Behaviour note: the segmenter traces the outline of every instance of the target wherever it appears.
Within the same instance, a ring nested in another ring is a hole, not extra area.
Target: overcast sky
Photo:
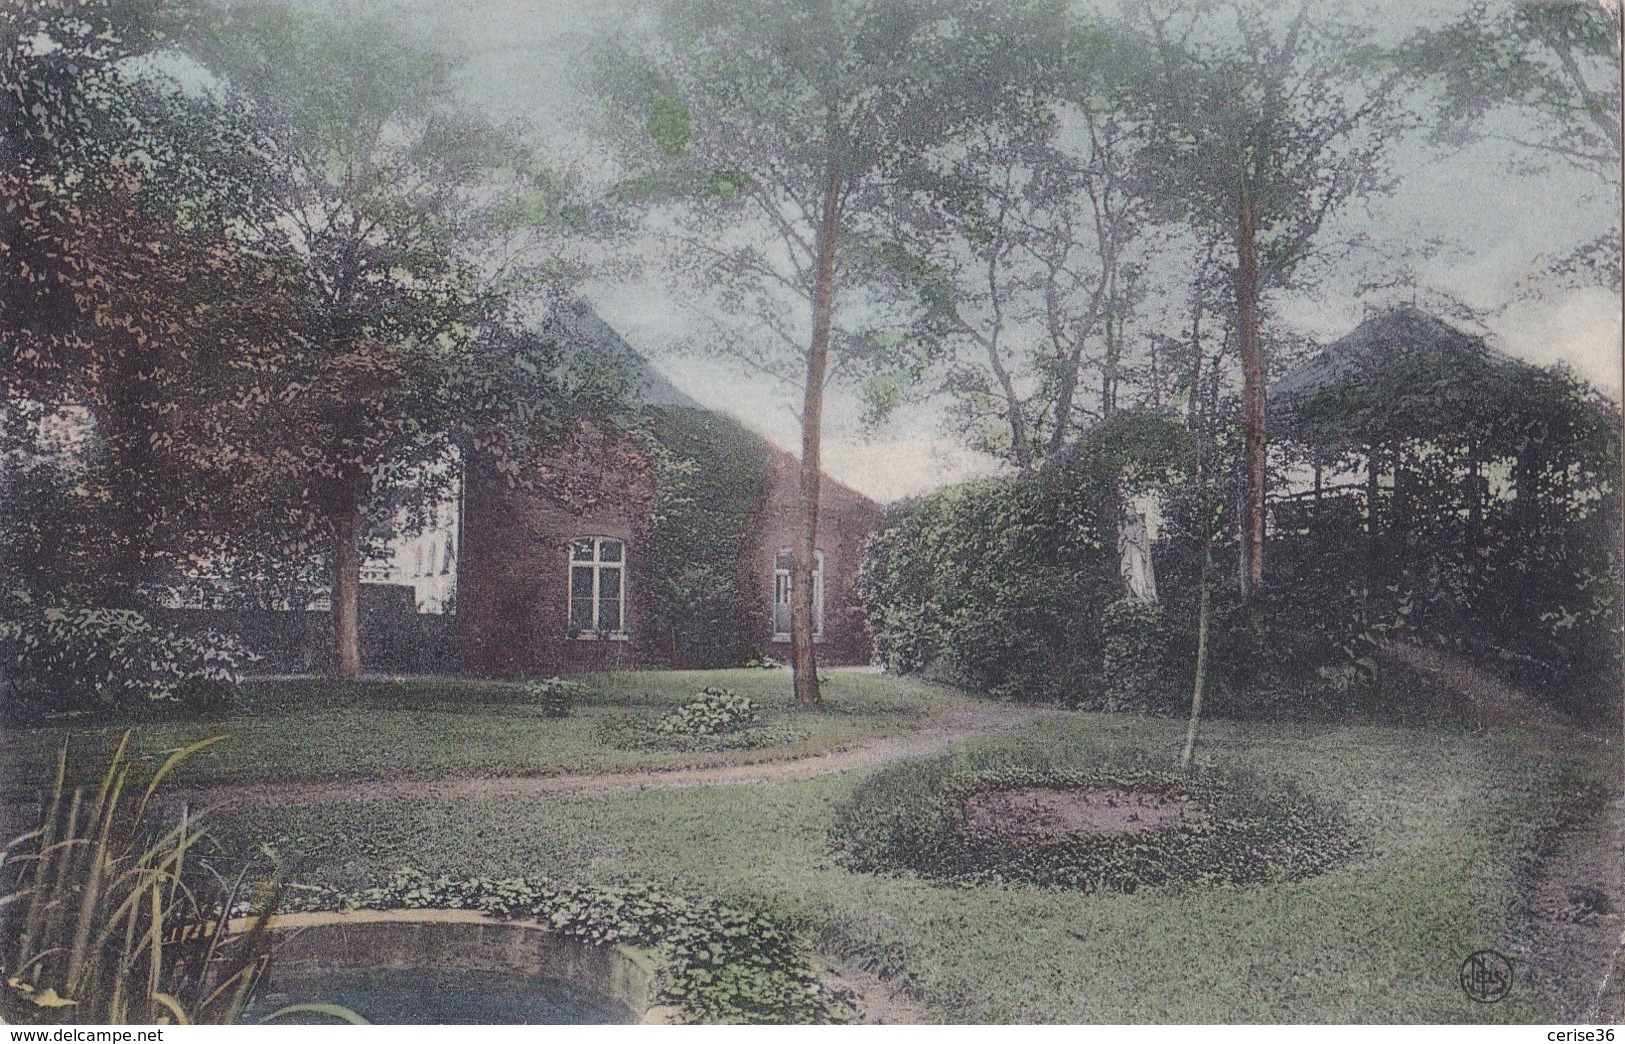
[[[1345,218],[1391,243],[1439,238],[1456,246],[1417,268],[1418,303],[1426,308],[1433,293],[1449,294],[1485,312],[1492,345],[1535,363],[1565,362],[1617,398],[1621,384],[1621,317],[1619,296],[1603,289],[1527,294],[1541,260],[1596,236],[1616,215],[1609,190],[1567,170],[1520,178],[1506,172],[1508,152],[1479,144],[1449,157],[1416,146],[1400,154],[1397,168],[1408,173],[1395,194]],[[584,152],[580,116],[591,107],[575,86],[576,59],[614,14],[611,8],[584,0],[400,0],[393,2],[336,0],[321,6],[340,12],[398,11],[404,28],[416,41],[445,51],[461,60],[461,87],[470,103],[497,119],[521,118],[534,128],[539,143],[567,167]],[[789,389],[744,375],[722,361],[684,357],[671,348],[697,325],[693,302],[654,275],[594,280],[583,289],[600,313],[679,387],[699,401],[735,415],[785,448],[798,448],[797,398]],[[942,430],[940,409],[931,404],[910,409],[876,432],[861,431],[855,401],[836,390],[826,413],[824,455],[827,472],[883,502],[993,470],[993,462],[967,451]],[[1367,304],[1395,303],[1407,293],[1362,302],[1353,296],[1351,279],[1330,278],[1315,296],[1277,298],[1276,316],[1296,331],[1325,341],[1351,330]],[[1414,25],[1416,3],[1398,2],[1378,7],[1388,35]],[[1454,5],[1429,3],[1434,16]]]

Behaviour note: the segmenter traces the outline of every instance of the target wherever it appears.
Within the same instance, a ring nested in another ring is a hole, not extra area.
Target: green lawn
[[[605,883],[642,881],[715,896],[750,897],[804,926],[824,952],[856,958],[906,983],[943,1018],[953,1021],[1121,1022],[1170,1021],[1544,1022],[1552,1016],[1543,998],[1521,989],[1499,1005],[1474,1004],[1458,989],[1458,966],[1469,951],[1506,944],[1539,835],[1553,821],[1575,778],[1605,780],[1612,768],[1604,759],[1521,734],[1351,726],[1213,723],[1203,733],[1205,762],[1295,779],[1316,797],[1342,804],[1364,843],[1363,856],[1335,872],[1290,885],[1146,888],[1135,894],[1089,894],[1033,887],[944,889],[909,878],[852,874],[835,865],[825,844],[832,808],[861,783],[862,772],[771,784],[559,796],[486,802],[390,801],[243,813],[215,826],[227,848],[269,842],[289,860],[295,879],[362,888],[401,865],[459,877],[533,875]],[[1179,721],[1078,714],[1031,723],[1020,735],[974,741],[1066,765],[1097,765],[1136,755],[1170,764],[1183,734]],[[836,676],[830,729],[848,711],[856,721],[908,717],[941,696],[894,679]],[[457,746],[427,730],[457,723],[456,715],[437,710],[414,741],[446,750],[436,762],[475,765],[501,747],[501,734],[480,733],[483,752],[449,753]],[[500,749],[500,764],[540,767],[560,759]],[[651,688],[656,676],[624,676],[609,682],[623,696]],[[271,761],[265,750],[234,753],[242,768]],[[397,750],[368,757],[397,757],[421,768],[424,754]],[[727,675],[725,682],[743,686],[751,675]]]
[[[370,681],[348,684],[312,680],[247,682],[238,706],[214,720],[154,722],[140,726],[135,749],[153,752],[222,733],[231,738],[185,764],[178,778],[190,782],[486,775],[544,775],[703,762],[744,762],[812,754],[865,736],[915,728],[925,716],[966,701],[963,695],[945,687],[851,671],[830,671],[825,708],[811,713],[792,709],[788,670],[607,673],[582,679],[590,691],[585,705],[567,718],[548,718],[528,703],[520,686],[496,681],[450,680]],[[704,685],[723,685],[758,701],[765,722],[805,732],[805,738],[768,747],[706,754],[622,750],[607,741],[603,726],[630,717],[653,718],[690,699]],[[101,753],[112,748],[127,725],[101,725],[0,730],[0,760],[10,772],[6,790],[28,790],[48,779],[60,747],[68,741],[82,775],[95,773]]]

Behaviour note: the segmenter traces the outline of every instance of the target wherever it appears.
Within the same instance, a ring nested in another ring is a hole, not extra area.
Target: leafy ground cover
[[[814,977],[801,937],[760,912],[712,901],[692,901],[645,887],[607,888],[556,885],[542,878],[516,878],[508,880],[429,878],[411,869],[398,872],[382,885],[353,893],[306,887],[289,906],[295,909],[449,909],[477,911],[501,918],[529,918],[549,923],[555,932],[595,944],[626,943],[651,949],[657,957],[658,1002],[676,1007],[685,1021],[744,1023],[823,1023],[848,1021],[852,1012]]]
[[[189,762],[177,775],[182,782],[396,778],[447,776],[553,775],[693,763],[696,752],[720,763],[803,757],[862,738],[913,729],[930,715],[967,702],[964,696],[942,686],[851,671],[831,671],[824,708],[811,712],[792,709],[788,671],[614,672],[584,678],[579,702],[565,717],[517,683],[461,679],[337,682],[313,679],[246,682],[236,704],[218,714],[186,720],[158,720],[139,727],[141,749],[174,748],[210,735],[225,734],[231,738]],[[686,704],[707,685],[725,686],[759,707],[755,743],[699,750],[677,745],[623,743],[629,722],[656,721]],[[5,790],[25,792],[48,778],[64,742],[88,755],[110,750],[129,723],[10,728],[0,731],[0,763],[6,766]]]
[[[829,844],[831,826],[869,776],[862,772],[754,785],[558,795],[497,801],[369,801],[239,813],[216,820],[217,837],[230,850],[271,843],[299,882],[349,891],[376,887],[403,865],[462,880],[537,875],[599,887],[644,887],[738,903],[806,934],[824,951],[886,975],[952,1021],[1122,1022],[1161,1021],[1542,1022],[1553,1016],[1550,998],[1527,985],[1496,1005],[1474,1003],[1459,989],[1459,967],[1467,953],[1504,943],[1517,930],[1535,870],[1564,825],[1584,820],[1612,769],[1606,755],[1520,731],[1214,722],[1205,730],[1202,760],[1211,771],[1254,773],[1264,781],[1288,780],[1310,799],[1339,809],[1361,842],[1356,855],[1303,880],[1243,884],[1173,883],[1122,893],[1015,884],[945,886],[913,874],[858,874],[843,867]],[[961,755],[1089,774],[1135,764],[1172,765],[1182,737],[1177,721],[1074,713],[1029,724],[1016,734],[967,742]],[[863,682],[881,689],[898,682],[876,677]],[[744,678],[721,682],[743,692]]]
[[[873,774],[836,813],[829,842],[844,867],[867,872],[910,871],[931,880],[977,884],[1026,883],[1129,892],[1174,881],[1253,883],[1294,880],[1318,874],[1348,859],[1358,845],[1339,811],[1308,798],[1293,783],[1215,769],[1186,774],[1135,764],[1085,771],[1035,765],[1020,748],[894,765]]]

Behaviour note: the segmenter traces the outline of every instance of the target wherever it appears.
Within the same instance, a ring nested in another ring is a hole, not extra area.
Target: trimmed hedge
[[[919,672],[1008,699],[1056,702],[1095,709],[1111,706],[1153,709],[1134,696],[1135,684],[1114,695],[1105,691],[1102,632],[1108,609],[1126,593],[1119,575],[1117,540],[1118,501],[1125,484],[1163,482],[1184,457],[1186,436],[1171,420],[1147,414],[1125,414],[1087,435],[1059,465],[1039,473],[954,487],[896,506],[871,544],[859,581],[881,665],[900,673]]]
[[[1334,868],[1355,855],[1358,846],[1340,812],[1321,805],[1292,785],[1245,774],[1213,771],[1184,775],[1137,766],[1083,771],[1013,765],[986,757],[969,763],[948,757],[893,766],[873,775],[837,810],[828,841],[840,864],[859,873],[911,872],[933,882],[958,885],[1027,884],[1123,892],[1178,882],[1248,884],[1302,879]],[[979,794],[1032,788],[1079,790],[1113,788],[1187,802],[1200,814],[1181,825],[1133,833],[1083,834],[1038,837],[976,831],[966,824],[963,803]]]
[[[1073,686],[1079,676],[1098,673],[1098,619],[1108,600],[1113,566],[1103,552],[1097,520],[1091,516],[1064,523],[1060,506],[1036,480],[962,485],[889,511],[887,523],[873,539],[860,576],[860,588],[869,614],[877,662],[891,671],[924,675],[1011,698],[1081,703],[1085,696]]]

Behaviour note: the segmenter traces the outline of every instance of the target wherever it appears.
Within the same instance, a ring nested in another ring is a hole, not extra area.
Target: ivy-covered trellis
[[[1619,419],[1616,407],[1566,370],[1538,368],[1502,354],[1477,338],[1415,308],[1403,307],[1367,318],[1356,330],[1288,372],[1271,390],[1272,427],[1293,480],[1272,506],[1281,582],[1340,573],[1404,616],[1421,637],[1446,641],[1493,660],[1571,709],[1594,713],[1619,686],[1618,527]]]

